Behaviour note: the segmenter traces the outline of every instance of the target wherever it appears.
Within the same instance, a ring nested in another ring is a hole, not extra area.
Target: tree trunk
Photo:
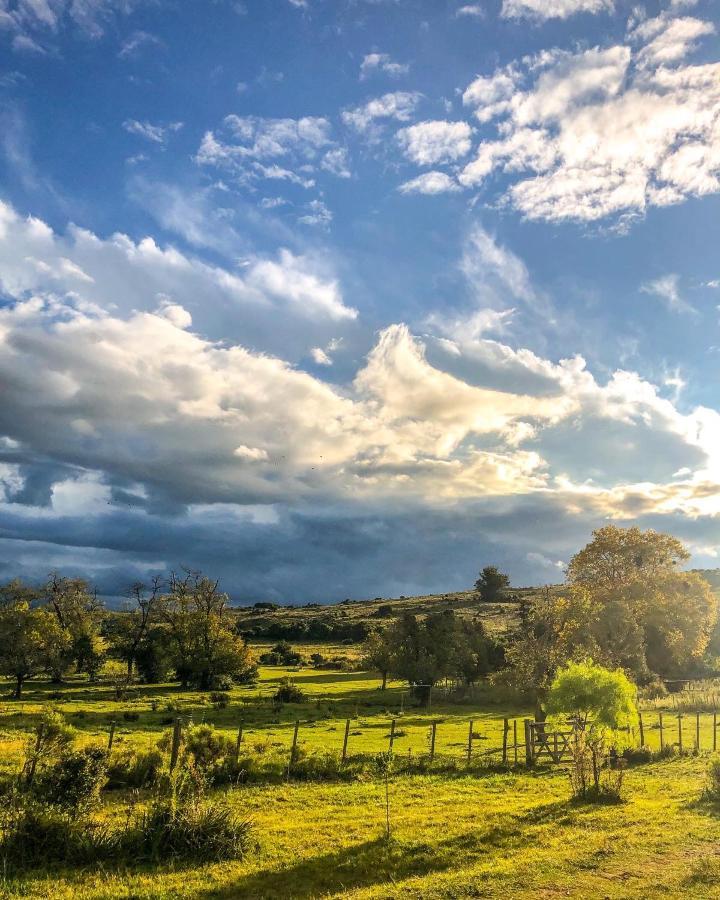
[[[16,687],[13,696],[17,699],[21,698],[22,691],[22,687],[24,680],[24,676],[20,675],[16,675]]]
[[[382,674],[382,683],[381,690],[385,691],[386,690],[387,680],[387,671],[383,671]]]
[[[129,684],[132,680],[133,674],[133,659],[131,656],[127,661],[127,677]]]
[[[538,697],[535,704],[535,715],[536,731],[544,735],[545,731],[545,725],[547,716],[541,701]]]

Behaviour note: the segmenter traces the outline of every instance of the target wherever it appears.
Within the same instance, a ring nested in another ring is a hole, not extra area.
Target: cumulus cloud
[[[172,122],[167,125],[153,124],[146,121],[142,122],[134,119],[128,119],[123,122],[123,127],[127,132],[141,137],[153,143],[164,144],[170,135],[180,130],[183,126],[183,122]]]
[[[348,177],[347,151],[334,142],[331,123],[325,117],[279,118],[266,118],[254,116],[238,116],[233,114],[226,117],[220,129],[207,131],[194,158],[199,165],[216,168],[233,175],[240,184],[250,185],[259,179],[272,179],[290,182],[306,188],[315,186],[315,174],[319,168],[339,177]]]
[[[460,6],[456,12],[456,17],[469,17],[484,18],[486,14],[484,7],[478,4],[467,4],[467,5]]]
[[[410,68],[408,64],[402,64],[395,61],[387,54],[383,53],[374,52],[364,56],[360,68],[360,81],[365,80],[376,73],[381,73],[394,78],[407,74]]]
[[[431,171],[422,174],[400,185],[398,189],[401,193],[408,194],[420,194],[433,195],[446,193],[459,192],[461,188],[453,178],[444,172],[438,171]]]
[[[599,14],[603,12],[611,12],[615,9],[613,0],[503,0],[501,15],[506,18],[527,18],[541,20],[556,18],[564,19],[579,13]]]
[[[245,342],[284,352],[303,352],[309,340],[328,339],[337,323],[351,323],[357,318],[357,311],[344,302],[340,284],[325,260],[283,248],[272,256],[247,255],[241,270],[203,262],[170,246],[162,247],[149,237],[137,242],[118,232],[105,240],[86,230],[71,225],[65,235],[55,233],[41,220],[23,217],[7,204],[0,203],[0,285],[5,294],[19,299],[38,293],[86,311],[113,310],[122,316],[133,310],[153,312],[160,303],[182,306],[203,331],[232,338],[242,335]]]
[[[143,0],[123,0],[122,4],[111,0],[19,0],[15,3],[9,2],[0,2],[0,33],[4,31],[11,35],[14,49],[44,52],[61,31],[74,30],[88,38],[95,39],[102,37],[107,27],[117,16],[130,13]]]
[[[452,162],[466,155],[470,151],[472,130],[466,122],[432,121],[424,121],[399,130],[396,137],[405,155],[410,161],[423,166]]]
[[[688,197],[720,192],[720,63],[690,64],[685,60],[696,39],[711,32],[712,26],[699,21],[665,15],[636,25],[630,31],[627,44],[576,51],[548,51],[524,62],[524,69],[501,69],[493,75],[479,77],[464,91],[464,104],[474,108],[481,122],[497,121],[498,138],[480,142],[476,157],[460,172],[459,181],[466,187],[482,186],[494,174],[503,174],[509,183],[504,200],[530,219],[595,221],[612,216],[621,223],[628,217],[642,214],[648,207],[675,204]]]
[[[393,120],[403,122],[408,121],[413,114],[422,96],[419,92],[398,91],[384,94],[380,97],[372,99],[360,106],[342,111],[342,118],[344,123],[360,133],[369,133],[378,122],[389,121]]]

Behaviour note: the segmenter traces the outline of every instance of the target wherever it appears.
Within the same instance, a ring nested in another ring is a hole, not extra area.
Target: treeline
[[[542,720],[547,692],[558,670],[569,662],[591,659],[606,667],[624,670],[639,686],[655,682],[656,690],[664,690],[663,679],[707,676],[715,672],[720,651],[717,598],[703,575],[679,568],[690,558],[687,549],[672,535],[608,525],[594,532],[592,541],[569,561],[566,585],[519,598],[517,625],[499,642],[486,634],[480,622],[459,618],[451,612],[432,614],[422,619],[407,614],[367,639],[365,662],[381,675],[383,688],[390,674],[426,691],[444,677],[467,683],[489,674],[496,683],[504,682],[535,701],[537,718]],[[490,565],[483,570],[475,586],[483,599],[497,600],[508,589],[508,578]]]
[[[372,634],[365,646],[365,660],[368,666],[381,673],[383,690],[390,675],[406,680],[422,700],[433,686],[445,678],[471,684],[504,666],[504,650],[500,642],[488,635],[479,619],[472,620],[459,617],[451,610],[431,614],[422,619],[407,612],[383,630]]]
[[[187,573],[181,577],[173,574],[166,583],[156,578],[149,587],[138,583],[133,588],[131,609],[122,613],[108,612],[87,582],[54,574],[42,588],[31,588],[16,580],[0,587],[0,673],[15,680],[14,696],[20,698],[25,680],[45,674],[57,683],[69,672],[84,673],[94,679],[105,660],[114,659],[125,664],[127,684],[137,675],[149,684],[173,678],[185,685],[204,689],[223,689],[234,683],[251,683],[257,676],[256,664],[245,640],[237,634],[227,595],[219,591],[218,582],[196,573]]]
[[[365,622],[344,622],[330,617],[324,618],[314,617],[290,622],[274,621],[242,628],[242,635],[249,639],[260,640],[293,641],[347,642],[354,643],[365,641],[371,633],[371,627]]]

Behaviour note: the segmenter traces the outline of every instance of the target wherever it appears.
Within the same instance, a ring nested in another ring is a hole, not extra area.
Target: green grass
[[[455,773],[393,776],[390,787],[393,839],[384,841],[384,787],[369,773],[348,782],[250,784],[222,792],[242,815],[253,818],[258,846],[245,860],[200,866],[139,867],[102,871],[43,871],[3,880],[0,859],[0,896],[35,898],[267,898],[506,897],[514,894],[542,898],[717,897],[720,892],[720,854],[717,848],[720,808],[701,801],[708,752],[631,767],[626,778],[627,802],[617,805],[580,805],[570,802],[567,772],[561,767],[468,774],[461,761]],[[425,753],[429,723],[439,719],[437,752],[464,761],[469,721],[473,719],[476,750],[499,745],[504,716],[523,718],[526,713],[487,688],[479,690],[472,705],[457,705],[436,692],[431,710],[412,708],[402,684],[392,683],[384,694],[372,674],[262,668],[258,687],[233,689],[229,707],[217,710],[205,696],[167,685],[139,688],[132,700],[114,701],[112,686],[73,681],[59,689],[62,699],[53,703],[75,725],[83,742],[106,742],[110,722],[117,720],[116,747],[153,747],[167,726],[162,722],[176,714],[164,708],[170,702],[189,720],[210,722],[234,735],[242,718],[246,741],[271,742],[280,754],[289,751],[294,720],[301,719],[300,742],[308,748],[341,750],[345,718],[351,717],[350,753],[372,754],[387,748],[390,718],[404,734],[394,744],[398,755]],[[6,772],[17,772],[26,739],[54,687],[32,682],[23,701],[0,701],[0,764]],[[275,710],[268,699],[281,678],[289,674],[305,690],[309,702]],[[131,795],[109,791],[97,816],[122,820]],[[658,747],[657,711],[645,709],[646,743]],[[667,743],[676,742],[676,720],[671,720],[672,697],[665,701]],[[711,747],[711,713],[701,719],[701,747]],[[694,743],[694,720],[684,718],[685,748]],[[138,712],[138,721],[124,721],[124,711]]]

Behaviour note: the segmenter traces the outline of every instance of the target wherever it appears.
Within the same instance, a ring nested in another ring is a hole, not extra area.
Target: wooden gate
[[[552,762],[557,763],[572,757],[572,751],[571,742],[574,738],[575,731],[571,730],[563,731],[549,731],[546,723],[526,720],[525,724],[526,730],[526,757],[529,765],[545,756]]]

